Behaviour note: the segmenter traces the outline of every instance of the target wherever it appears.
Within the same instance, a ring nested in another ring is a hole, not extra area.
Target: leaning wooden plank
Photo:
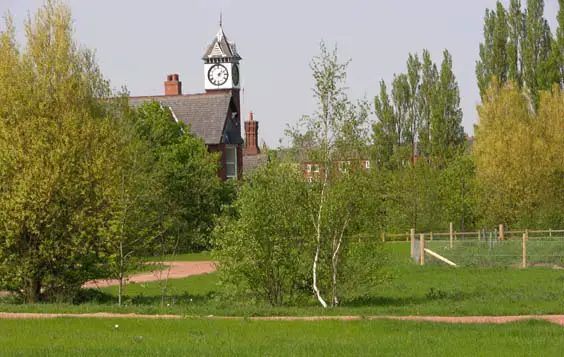
[[[445,258],[429,249],[424,249],[425,252],[449,265],[456,267],[458,265],[453,262]]]

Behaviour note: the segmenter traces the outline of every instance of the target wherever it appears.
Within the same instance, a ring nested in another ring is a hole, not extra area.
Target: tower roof
[[[220,24],[219,30],[214,38],[207,48],[207,49],[202,59],[207,60],[214,58],[220,58],[228,60],[233,60],[238,61],[242,59],[238,53],[235,43],[229,42],[224,32],[222,25]]]

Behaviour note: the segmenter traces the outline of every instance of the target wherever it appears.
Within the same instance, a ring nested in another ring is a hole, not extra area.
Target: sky
[[[116,90],[125,85],[133,96],[164,94],[164,81],[167,73],[180,73],[184,94],[204,92],[204,67],[201,57],[219,29],[219,13],[223,13],[223,28],[229,40],[235,42],[243,60],[241,64],[243,119],[252,111],[259,124],[259,141],[263,140],[271,147],[277,147],[287,125],[295,123],[302,116],[316,110],[312,91],[313,82],[309,65],[312,58],[319,53],[319,43],[323,40],[329,47],[337,46],[340,60],[350,60],[347,83],[350,99],[368,99],[371,103],[379,90],[379,83],[382,79],[389,83],[395,74],[405,72],[408,54],[429,50],[435,62],[439,65],[445,48],[453,55],[454,70],[460,87],[464,130],[471,135],[477,119],[476,106],[480,102],[475,73],[475,65],[482,36],[483,19],[486,8],[494,8],[497,0],[295,0],[275,1],[253,0],[66,0],[72,10],[77,42],[95,51],[103,73]],[[24,42],[23,23],[28,14],[35,12],[44,0],[0,0],[0,13],[9,11],[15,18],[20,43]],[[558,0],[546,0],[545,16],[555,32]]]

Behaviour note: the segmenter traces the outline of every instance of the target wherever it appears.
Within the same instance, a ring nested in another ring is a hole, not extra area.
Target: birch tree
[[[323,42],[320,47],[320,54],[312,59],[311,66],[314,82],[313,91],[317,109],[312,115],[304,116],[296,128],[291,129],[287,132],[291,138],[301,138],[304,132],[309,134],[313,144],[308,150],[309,160],[320,164],[320,171],[312,183],[315,188],[313,201],[315,205],[311,215],[311,222],[314,228],[312,260],[311,270],[312,274],[312,287],[315,297],[323,307],[339,305],[339,276],[340,258],[352,231],[355,210],[362,206],[355,200],[360,196],[355,193],[355,177],[361,170],[361,159],[366,157],[366,150],[368,139],[367,123],[369,107],[364,101],[354,104],[349,101],[346,90],[346,72],[349,61],[340,62],[337,55],[337,49],[329,50]]]

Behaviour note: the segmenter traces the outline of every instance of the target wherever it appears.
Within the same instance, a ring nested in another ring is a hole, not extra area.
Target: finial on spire
[[[222,26],[222,11],[220,11],[220,19],[219,24],[221,28]]]

